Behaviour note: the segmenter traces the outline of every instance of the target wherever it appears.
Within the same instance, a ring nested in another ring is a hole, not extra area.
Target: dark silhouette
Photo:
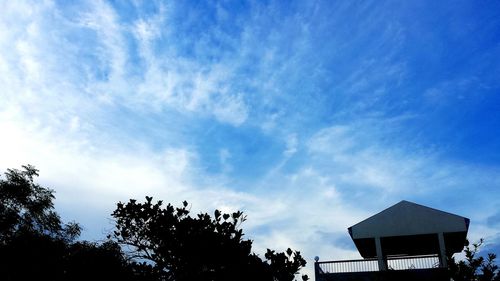
[[[129,247],[131,257],[151,262],[153,271],[165,280],[185,281],[190,280],[271,280],[289,281],[294,280],[295,275],[306,263],[300,253],[289,249],[282,254],[268,249],[264,261],[251,251],[252,241],[243,239],[244,234],[239,226],[246,218],[240,211],[229,214],[222,214],[219,210],[215,210],[213,219],[209,214],[199,214],[194,217],[189,216],[188,204],[185,200],[181,207],[176,208],[169,204],[164,207],[161,200],[153,204],[151,197],[146,197],[144,204],[131,199],[127,204],[118,203],[117,208],[112,215],[116,220],[116,230],[113,236],[118,243]],[[307,276],[302,276],[303,280],[308,280]]]
[[[154,280],[145,278],[150,275],[141,274],[141,268],[132,263],[128,263],[119,245],[115,242],[94,243],[85,241],[75,241],[80,234],[81,227],[75,223],[64,224],[54,209],[54,192],[35,183],[33,178],[38,176],[38,172],[33,166],[27,165],[22,170],[10,169],[5,173],[5,179],[0,179],[0,281],[34,280]]]
[[[5,174],[6,180],[0,179],[0,245],[4,245],[16,237],[32,233],[38,233],[51,238],[70,241],[77,237],[80,233],[80,226],[75,223],[63,224],[59,216],[54,210],[53,198],[55,198],[52,190],[42,187],[34,182],[34,177],[38,176],[38,171],[32,165],[23,166],[23,170],[12,169],[8,169]]]
[[[466,238],[470,223],[470,219],[404,200],[348,228],[349,233],[363,260],[320,261],[318,256],[315,265],[316,281],[379,280],[391,281],[408,280],[447,281],[451,278],[455,281],[500,281],[500,275],[495,261],[496,255],[490,253],[486,259],[476,255],[482,241],[471,248]],[[464,251],[466,259],[458,262],[451,255]]]
[[[485,240],[480,239],[480,241],[471,245],[467,239],[466,245],[463,251],[465,258],[464,260],[457,261],[451,256],[448,257],[449,261],[449,268],[450,276],[455,281],[470,281],[474,280],[485,281],[500,281],[500,274],[498,265],[495,264],[496,254],[492,253],[488,253],[486,258],[478,255],[478,251]]]
[[[300,253],[289,249],[282,254],[268,249],[264,261],[251,251],[252,241],[243,239],[243,233],[239,226],[245,219],[244,213],[223,214],[217,210],[213,219],[207,214],[200,214],[195,217],[190,217],[186,201],[181,208],[175,208],[169,204],[164,208],[161,201],[152,205],[152,197],[146,197],[146,203],[137,203],[134,199],[126,204],[118,203],[118,207],[112,215],[116,220],[116,231],[103,242],[76,241],[82,228],[76,223],[63,223],[54,208],[54,191],[33,182],[39,171],[27,164],[22,170],[8,169],[4,179],[0,178],[0,280],[5,281],[36,280],[70,281],[89,280],[108,280],[141,281],[173,280],[177,281],[192,280],[208,281],[247,280],[291,281],[300,268],[306,264]],[[308,280],[307,276],[303,276],[302,280]],[[126,254],[122,248],[128,249]]]
[[[131,199],[127,204],[119,203],[112,215],[116,220],[116,230],[103,242],[76,241],[82,228],[76,223],[63,223],[54,208],[54,191],[33,182],[39,171],[27,164],[22,170],[8,169],[4,179],[0,177],[0,281],[37,280],[71,281],[96,280],[150,281],[165,280],[186,281],[195,280],[205,281],[246,280],[291,281],[306,263],[298,251],[276,252],[268,249],[263,259],[251,252],[252,241],[245,238],[240,225],[247,218],[239,211],[228,215],[216,210],[213,217],[205,213],[191,217],[187,201],[178,209],[169,204],[164,207],[161,201],[152,204],[152,197],[146,197],[144,204]],[[456,281],[500,281],[499,266],[495,263],[496,255],[492,253],[482,256],[477,253],[483,243],[483,239],[469,246],[468,240],[464,249],[465,260],[457,261],[448,255],[448,273]],[[302,280],[308,280],[307,276],[302,276]]]

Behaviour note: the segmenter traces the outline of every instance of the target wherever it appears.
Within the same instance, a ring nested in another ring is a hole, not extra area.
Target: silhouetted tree
[[[156,280],[153,278],[145,278],[149,276],[141,273],[140,267],[132,263],[129,263],[120,246],[114,241],[109,240],[102,243],[83,241],[74,243],[68,247],[64,262],[65,268],[64,280],[80,281],[89,280],[117,280],[124,281],[135,280],[139,281]]]
[[[45,188],[34,182],[34,177],[38,176],[38,170],[31,165],[23,166],[23,170],[12,169],[8,169],[5,175],[5,180],[0,178],[0,245],[5,244],[17,236],[29,233],[36,233],[46,235],[50,237],[71,241],[79,235],[81,230],[79,225],[75,223],[63,224],[59,216],[55,211],[53,202],[54,196],[52,190]]]
[[[247,280],[292,281],[295,275],[306,263],[300,253],[289,249],[284,253],[277,253],[269,249],[265,255],[266,261],[261,260],[257,255],[251,252],[252,241],[243,239],[243,233],[239,226],[246,218],[240,211],[229,214],[222,214],[219,210],[215,211],[213,219],[209,214],[199,214],[195,217],[191,217],[187,208],[188,204],[185,200],[182,207],[176,208],[169,204],[164,207],[161,200],[153,204],[152,197],[146,197],[146,201],[142,203],[132,200],[125,204],[120,202],[112,215],[116,220],[116,230],[113,235],[117,242],[128,247],[130,257],[140,261],[147,261],[151,266],[151,270],[163,280],[187,281],[194,280],[204,281]],[[303,280],[308,280],[307,276],[303,276]]]
[[[59,215],[55,212],[53,200],[55,199],[53,191],[34,182],[34,178],[38,175],[38,171],[33,166],[27,165],[22,170],[8,169],[5,175],[5,179],[0,179],[0,280],[7,281],[42,280],[64,281],[93,280],[155,280],[144,278],[145,274],[140,274],[140,268],[128,263],[119,245],[111,241],[99,244],[84,241],[74,242],[80,233],[80,226],[75,223],[63,224]]]
[[[143,205],[133,200],[126,204],[119,203],[113,215],[116,219],[117,230],[113,233],[116,241],[109,240],[102,243],[83,241],[76,241],[81,231],[80,225],[73,223],[64,224],[54,208],[54,192],[33,182],[39,171],[29,164],[20,170],[8,168],[4,179],[0,177],[0,280],[5,281],[32,280],[74,281],[83,280],[120,280],[125,281],[190,280],[238,280],[291,281],[300,268],[306,265],[300,253],[289,249],[282,254],[268,249],[264,261],[251,251],[252,241],[243,239],[243,233],[239,226],[245,219],[242,213],[223,214],[216,209],[214,219],[207,214],[200,214],[195,217],[190,217],[186,201],[181,208],[175,208],[169,204],[164,209],[161,202],[152,205],[150,196]],[[128,245],[132,251],[126,255],[122,249],[122,245]],[[303,276],[303,280],[307,280],[307,276]]]
[[[478,243],[473,243],[472,247],[467,239],[466,241],[466,245],[463,251],[465,256],[465,260],[456,261],[454,257],[449,257],[449,267],[451,278],[455,281],[500,281],[500,274],[498,266],[495,263],[496,255],[492,253],[488,254],[486,259],[478,254],[479,249],[485,241],[481,238]]]
[[[80,228],[76,223],[63,224],[59,216],[54,210],[53,200],[54,196],[52,190],[42,187],[34,182],[34,177],[38,176],[38,171],[33,166],[27,165],[22,170],[8,169],[5,175],[5,179],[0,179],[0,280],[27,280],[35,278],[39,280],[62,280],[64,271],[64,256],[67,245],[80,234]]]

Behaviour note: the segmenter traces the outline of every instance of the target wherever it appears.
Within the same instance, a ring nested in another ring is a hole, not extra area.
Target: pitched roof
[[[445,243],[448,252],[458,252],[462,250],[468,229],[470,220],[467,218],[410,202],[406,201],[402,201],[348,228],[349,232],[361,255],[366,258],[375,256],[375,243],[373,238],[378,237],[382,238],[382,246],[386,254],[405,254],[412,255],[437,253],[439,246],[437,243],[437,234],[442,232],[445,236]]]
[[[401,236],[438,233],[440,232],[447,233],[468,231],[469,219],[464,217],[431,208],[404,200],[356,224],[349,228],[349,232],[353,239],[364,238],[380,237]]]

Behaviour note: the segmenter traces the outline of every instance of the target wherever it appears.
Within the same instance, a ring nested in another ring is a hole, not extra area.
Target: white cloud
[[[102,51],[99,55],[101,62],[107,69],[104,70],[109,72],[108,80],[106,78],[107,87],[113,87],[116,85],[122,85],[125,73],[124,72],[128,58],[125,40],[123,34],[125,31],[118,21],[117,15],[113,8],[102,0],[90,2],[93,4],[90,11],[84,12],[79,20],[81,25],[95,31],[99,37],[98,44],[103,47],[97,49]]]
[[[192,184],[197,177],[194,169],[196,157],[193,153],[183,148],[166,150],[161,153],[156,153],[136,147],[131,151],[116,149],[116,147],[103,145],[96,147],[88,143],[82,143],[80,139],[73,139],[71,135],[55,134],[51,131],[41,130],[39,126],[25,127],[26,120],[22,121],[4,113],[0,117],[0,128],[3,136],[0,140],[0,168],[3,172],[7,168],[19,168],[25,164],[33,164],[41,171],[40,183],[56,190],[56,209],[62,207],[64,214],[69,212],[75,216],[69,218],[83,223],[97,221],[102,223],[88,227],[84,237],[102,238],[102,228],[110,228],[106,220],[113,209],[116,202],[136,198],[140,200],[147,195],[153,196],[157,199],[164,199],[175,204],[190,197],[197,201],[199,210],[212,208],[212,204],[204,200],[206,191]],[[222,192],[220,202],[228,201],[223,198],[230,195]]]
[[[67,19],[52,6],[34,5],[28,17],[24,18],[18,14],[5,15],[0,23],[3,27],[0,36],[1,49],[5,51],[0,57],[3,82],[7,85],[4,95],[6,99],[24,105],[29,103],[36,104],[40,113],[48,108],[64,107],[63,112],[74,111],[82,111],[79,107],[84,104],[91,104],[99,111],[108,106],[125,106],[134,111],[154,110],[159,113],[165,110],[178,111],[188,114],[211,117],[220,122],[238,126],[245,122],[248,116],[248,107],[243,94],[232,86],[233,68],[237,61],[217,62],[208,65],[197,62],[195,58],[178,57],[174,38],[169,38],[169,33],[162,26],[169,26],[167,8],[161,8],[158,13],[145,19],[141,18],[131,25],[122,22],[111,5],[103,1],[98,1],[87,7],[81,7],[82,12],[75,18]],[[131,54],[137,51],[141,61],[137,64],[131,61]],[[16,4],[8,4],[6,10],[22,11]],[[138,50],[133,49],[129,39],[135,39],[138,45]],[[81,33],[88,37],[83,45],[82,39],[74,35]],[[130,67],[132,63],[137,67],[142,67],[141,72]],[[61,111],[57,109],[58,118],[64,118]],[[21,18],[14,25],[13,18]],[[158,48],[158,43],[162,41],[162,47]],[[95,104],[96,99],[102,104]]]
[[[58,202],[64,204],[77,199],[74,208],[81,210],[80,216],[85,216],[84,209],[90,206],[109,210],[115,201],[148,194],[171,199],[183,200],[183,193],[200,188],[191,184],[199,176],[190,170],[196,167],[196,155],[188,148],[166,146],[160,153],[151,151],[148,145],[115,143],[121,138],[103,130],[111,121],[106,111],[121,103],[134,110],[141,111],[145,108],[161,109],[166,106],[173,109],[214,116],[216,120],[237,126],[246,121],[247,111],[242,94],[232,94],[228,86],[231,70],[224,65],[202,66],[194,61],[179,58],[167,59],[153,52],[154,40],[160,38],[159,26],[165,19],[158,17],[150,21],[140,20],[132,27],[123,24],[112,7],[104,1],[93,2],[90,7],[82,7],[78,17],[67,19],[49,2],[24,4],[18,1],[5,4],[0,21],[0,77],[4,90],[0,93],[2,101],[0,105],[1,154],[0,169],[13,168],[29,163],[36,165],[41,170],[42,180],[58,190]],[[132,29],[141,45],[143,58],[147,63],[144,81],[135,77],[128,72],[129,55],[125,37]],[[92,36],[84,47],[68,39],[76,32],[82,32],[82,27],[93,31],[97,36],[93,42]],[[98,50],[98,63],[89,62],[80,56],[81,48]],[[107,73],[104,78],[95,75],[96,70]]]
[[[388,133],[399,120],[357,116],[354,123],[345,122],[317,129],[299,124],[306,113],[316,113],[319,101],[294,98],[308,95],[304,74],[329,76],[322,64],[310,57],[311,46],[306,45],[310,32],[302,21],[293,26],[291,18],[282,26],[273,26],[268,33],[259,29],[268,12],[264,7],[252,16],[240,35],[223,41],[235,49],[210,61],[183,54],[175,33],[175,7],[163,6],[155,15],[140,15],[133,23],[124,23],[112,5],[103,1],[90,2],[78,9],[77,16],[69,18],[50,1],[36,2],[9,1],[0,12],[0,133],[0,171],[30,163],[41,169],[41,182],[57,190],[56,206],[61,206],[69,218],[88,224],[86,234],[99,239],[116,201],[148,195],[176,204],[188,199],[194,211],[210,212],[217,208],[227,211],[244,210],[249,217],[243,228],[261,255],[267,247],[282,250],[290,247],[300,250],[309,261],[308,271],[312,270],[312,258],[317,254],[323,259],[358,258],[356,251],[334,243],[336,238],[347,237],[347,227],[401,199],[433,198],[437,203],[462,192],[464,199],[456,200],[456,210],[472,219],[471,237],[494,236],[498,229],[485,226],[485,219],[499,208],[490,197],[499,185],[499,170],[443,160],[435,153],[389,145],[380,140],[392,136]],[[126,128],[127,121],[137,116],[166,125],[161,128],[149,128],[160,136],[171,130],[189,131],[189,126],[170,119],[170,112],[178,113],[190,120],[202,117],[244,129],[246,124],[259,128],[285,146],[278,164],[246,190],[237,190],[229,186],[226,174],[238,170],[228,162],[236,151],[217,147],[224,180],[209,174],[199,166],[200,157],[187,136],[185,146],[173,135],[175,145],[157,140],[143,141],[142,123]],[[332,93],[344,90],[354,95],[375,89],[372,99],[361,99],[343,110],[355,112],[389,91],[383,81],[398,83],[405,72],[405,64],[391,64],[388,58],[357,61],[358,71],[338,74],[346,79]],[[429,99],[440,98],[439,90],[450,86],[444,84],[428,93]],[[485,204],[475,210],[463,203],[475,199]],[[292,38],[279,36],[289,28],[297,34]],[[288,160],[302,152],[300,162],[289,165]],[[194,48],[202,54],[207,45],[205,41]],[[473,194],[475,186],[483,186],[484,194]],[[223,21],[227,13],[219,7],[218,14]],[[384,43],[391,42],[392,33],[388,32]],[[344,54],[341,46],[331,52]],[[294,109],[302,110],[294,120]],[[198,43],[198,38],[184,38]],[[250,68],[247,74],[239,68]],[[221,34],[222,30],[206,31]]]
[[[353,138],[353,134],[352,129],[347,126],[336,125],[334,126],[322,129],[315,133],[311,138],[308,143],[308,149],[315,153],[324,153],[335,156],[341,156],[346,154],[348,150],[353,148],[357,144]]]
[[[213,104],[213,112],[216,117],[219,121],[228,123],[236,126],[240,125],[246,121],[248,114],[247,106],[246,106],[242,95],[224,95],[217,102]]]
[[[286,139],[286,148],[283,154],[286,158],[290,157],[297,152],[298,143],[298,139],[297,134],[290,134]]]
[[[5,115],[0,120],[3,131],[8,132],[8,136],[2,139],[0,154],[4,155],[0,161],[0,168],[19,167],[23,164],[30,163],[35,164],[41,171],[41,183],[57,190],[56,207],[61,205],[65,211],[71,208],[72,219],[85,223],[87,234],[92,238],[99,238],[112,227],[107,220],[115,202],[132,198],[142,199],[147,194],[177,205],[184,199],[192,204],[193,212],[211,212],[216,208],[229,212],[242,209],[248,216],[248,221],[242,225],[248,238],[254,240],[256,253],[264,254],[266,247],[284,251],[287,247],[300,250],[311,264],[313,256],[319,255],[324,259],[330,259],[356,256],[355,252],[325,244],[317,233],[319,231],[347,234],[346,229],[352,222],[362,218],[366,213],[344,203],[331,179],[312,169],[305,169],[293,175],[280,175],[277,179],[286,190],[272,191],[262,194],[234,191],[217,182],[199,185],[199,177],[203,177],[196,168],[196,155],[184,149],[171,149],[159,154],[139,149],[127,151],[105,146],[91,148],[68,136],[60,135],[57,143],[53,143],[54,135],[50,132],[39,131],[37,127],[23,129],[19,125],[25,123]],[[262,232],[262,226],[269,229]]]
[[[395,121],[381,119],[377,121],[360,119],[355,123],[347,125],[338,125],[322,129],[312,136],[306,145],[311,157],[320,163],[328,163],[325,169],[333,169],[332,175],[339,183],[357,186],[363,189],[376,188],[386,196],[391,196],[408,194],[416,188],[429,188],[423,186],[422,180],[426,179],[427,175],[423,175],[433,169],[428,165],[435,165],[435,158],[432,154],[416,153],[405,151],[397,147],[389,148],[377,141],[388,131],[379,128],[386,126],[390,128],[389,124]],[[432,172],[434,174],[439,173],[440,169]]]
[[[232,156],[230,151],[227,149],[220,149],[219,152],[219,160],[221,167],[221,169],[224,174],[232,171],[233,169],[232,165],[231,165],[229,160],[230,160]]]

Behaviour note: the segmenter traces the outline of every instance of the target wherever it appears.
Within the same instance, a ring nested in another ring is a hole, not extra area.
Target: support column
[[[447,268],[447,263],[446,248],[445,244],[444,235],[441,231],[439,234],[438,232],[438,237],[440,252],[440,260],[441,266]]]
[[[377,257],[378,261],[379,271],[385,271],[387,270],[386,265],[384,258],[383,251],[382,253],[381,241],[380,237],[375,237],[375,242]]]

